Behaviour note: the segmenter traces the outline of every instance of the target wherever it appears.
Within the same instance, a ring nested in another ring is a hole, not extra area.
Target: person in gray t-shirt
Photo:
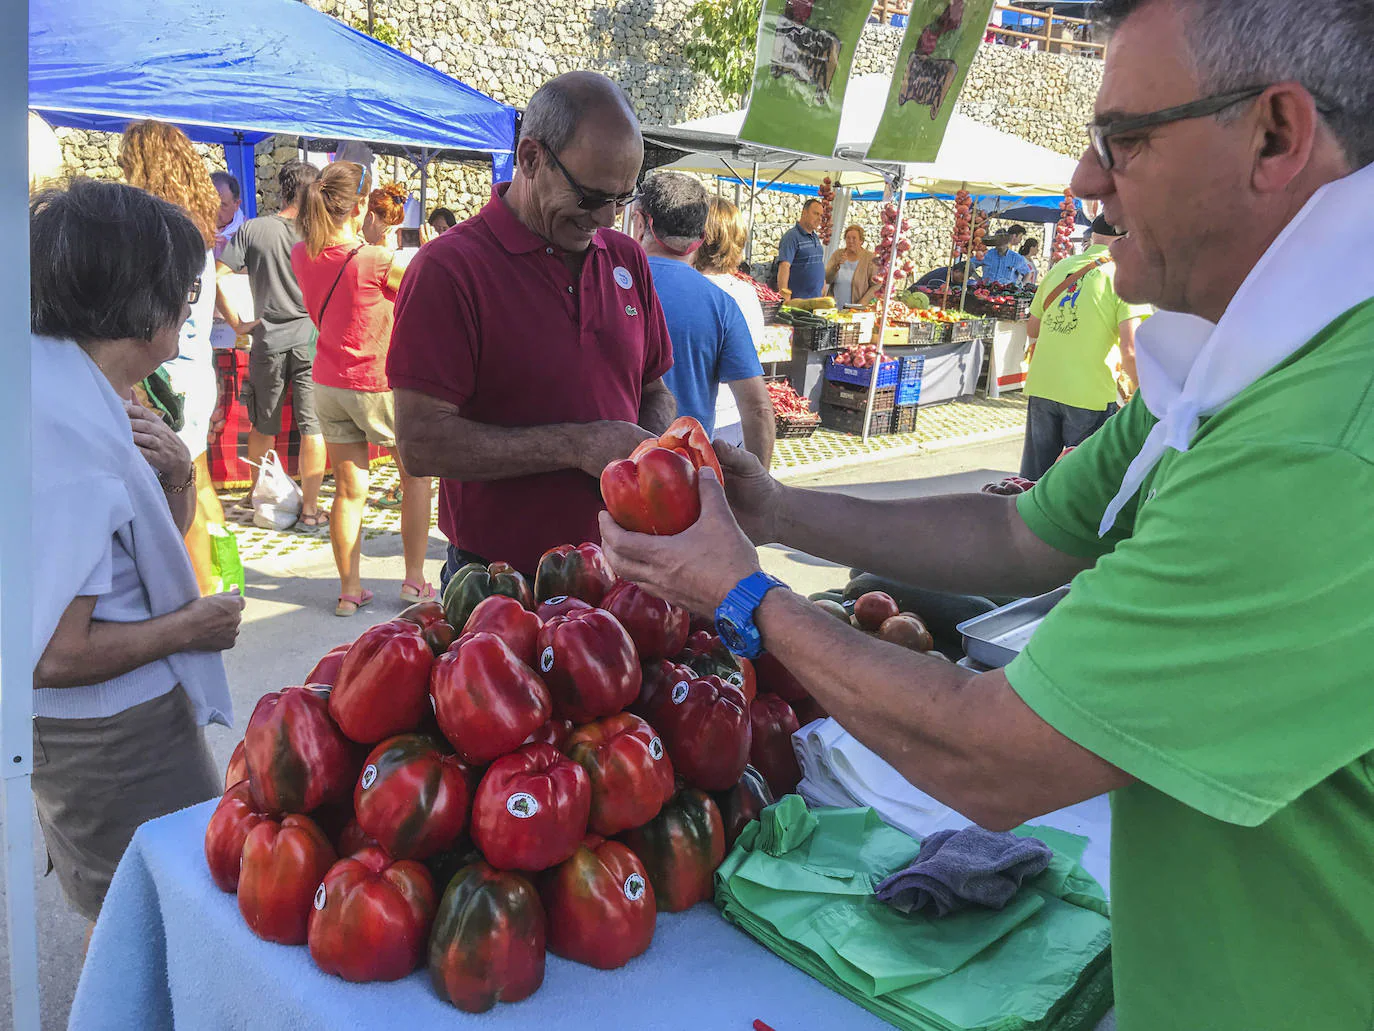
[[[314,409],[312,367],[315,355],[316,330],[307,312],[290,262],[291,249],[300,239],[295,226],[297,196],[304,186],[318,177],[319,171],[307,162],[290,161],[281,168],[278,178],[285,206],[279,213],[250,219],[239,228],[217,261],[217,273],[221,277],[247,270],[256,311],[244,398],[251,422],[248,454],[256,483],[257,467],[281,429],[282,406],[287,383],[292,384],[293,414],[301,435],[300,468],[303,497],[300,523],[308,528],[326,525],[329,517],[317,505],[327,455]]]

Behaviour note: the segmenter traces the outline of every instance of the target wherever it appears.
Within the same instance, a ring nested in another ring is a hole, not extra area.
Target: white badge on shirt
[[[630,289],[633,285],[633,279],[629,270],[622,266],[616,266],[613,270],[613,276],[617,284],[623,289]]]

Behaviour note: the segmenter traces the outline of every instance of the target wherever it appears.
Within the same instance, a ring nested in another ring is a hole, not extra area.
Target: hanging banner
[[[993,0],[913,0],[904,39],[898,55],[885,109],[866,156],[871,161],[915,163],[934,161],[971,63],[986,30]]]
[[[760,18],[755,72],[748,110],[739,137],[745,141],[820,156],[832,156],[837,141],[843,101],[856,48],[872,7],[872,0],[765,0]]]

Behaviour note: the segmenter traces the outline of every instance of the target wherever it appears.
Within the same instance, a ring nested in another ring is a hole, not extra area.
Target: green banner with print
[[[872,0],[765,0],[760,18],[755,71],[748,109],[739,138],[754,143],[820,156],[832,156],[837,141],[843,100],[856,48],[872,6]]]
[[[987,26],[993,0],[913,0],[905,35],[898,55],[885,109],[866,156],[868,160],[890,162],[930,162],[936,158],[958,95]]]

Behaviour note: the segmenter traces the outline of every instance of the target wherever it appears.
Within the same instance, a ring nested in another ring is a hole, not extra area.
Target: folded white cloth
[[[1136,359],[1142,403],[1159,419],[1125,474],[1120,490],[1105,510],[1099,533],[1105,535],[1167,449],[1187,451],[1203,417],[1218,413],[1246,388],[1301,348],[1336,317],[1374,296],[1374,261],[1321,261],[1374,232],[1374,164],[1318,189],[1250,271],[1217,325],[1197,316],[1161,311],[1146,321],[1136,334]],[[1300,303],[1274,304],[1274,297],[1301,298]]]

